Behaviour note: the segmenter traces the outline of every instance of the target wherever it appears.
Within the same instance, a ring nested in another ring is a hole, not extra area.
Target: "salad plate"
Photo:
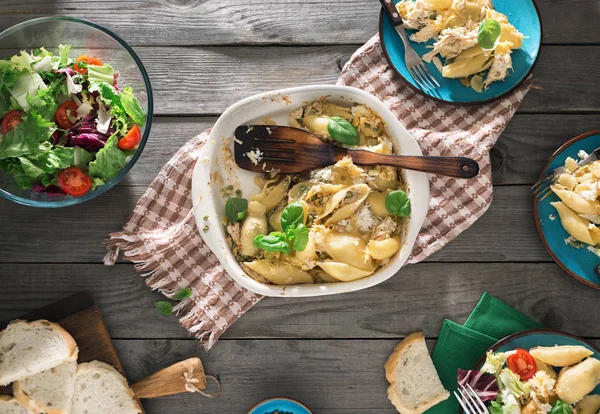
[[[405,51],[404,46],[389,17],[382,10],[379,23],[379,32],[382,49],[393,71],[407,82],[409,86],[421,93],[435,100],[452,103],[469,104],[481,104],[500,98],[517,88],[531,73],[538,58],[541,46],[542,34],[542,25],[540,16],[535,0],[493,0],[494,9],[506,16],[511,24],[524,35],[522,47],[512,51],[512,69],[504,81],[492,83],[488,89],[479,93],[471,88],[463,86],[458,79],[444,78],[434,63],[423,62],[431,73],[441,86],[434,90],[421,90],[410,74],[404,60]],[[416,52],[421,57],[432,49],[433,40],[421,44],[410,40],[411,45]],[[415,30],[407,30],[407,36],[413,34]],[[397,5],[399,0],[394,0]]]
[[[312,412],[303,404],[295,400],[287,398],[273,398],[260,402],[248,411],[248,414],[289,414],[312,414]]]
[[[545,248],[557,264],[570,275],[579,281],[600,290],[600,276],[595,270],[600,263],[600,258],[593,252],[585,248],[575,247],[568,241],[569,235],[562,225],[556,210],[550,203],[560,201],[557,195],[552,193],[540,201],[534,198],[534,215],[537,229]],[[550,158],[540,176],[544,176],[549,171],[565,165],[567,157],[578,159],[578,153],[582,150],[588,153],[592,153],[594,149],[600,147],[600,131],[591,131],[571,139],[558,149]]]
[[[501,353],[514,353],[517,349],[530,351],[538,365],[536,373],[531,372],[526,376],[535,378],[534,375],[538,372],[544,370],[552,370],[558,374],[561,369],[560,367],[547,365],[543,366],[538,364],[543,364],[537,357],[541,358],[540,349],[542,349],[546,352],[552,352],[559,347],[578,347],[580,355],[575,357],[576,362],[567,364],[567,366],[575,366],[581,362],[578,361],[589,359],[600,359],[600,350],[596,347],[583,339],[576,336],[559,330],[543,329],[535,329],[516,333],[501,340],[492,346],[480,359],[477,363],[474,369],[478,371],[493,362],[494,358],[490,358],[489,355],[493,356]],[[600,385],[597,385],[588,395],[600,394]],[[557,360],[557,353],[550,356]],[[548,354],[545,354],[544,360],[548,361]],[[559,357],[566,358],[568,353],[566,353]],[[538,348],[537,353],[534,354],[533,348]],[[523,378],[523,370],[521,374],[521,379],[526,382]],[[508,370],[511,368],[505,366],[504,370]],[[572,358],[574,354],[571,353],[568,357]],[[561,389],[566,396],[565,388]],[[559,412],[572,412],[570,411],[556,411]],[[495,412],[492,407],[491,412]],[[573,352],[573,348],[569,352]],[[504,411],[497,411],[501,413]]]

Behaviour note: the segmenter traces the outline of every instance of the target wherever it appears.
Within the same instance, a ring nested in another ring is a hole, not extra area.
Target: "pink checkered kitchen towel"
[[[180,288],[192,287],[193,296],[181,302],[175,308],[181,323],[190,333],[203,342],[207,350],[213,346],[222,333],[261,298],[236,284],[204,243],[196,227],[192,210],[191,183],[193,168],[210,131],[204,131],[181,148],[165,166],[139,201],[122,232],[110,234],[105,264],[114,264],[121,250],[145,278],[148,286],[169,296]],[[363,89],[373,94],[384,102],[419,142],[425,155],[468,156],[478,161],[482,171],[476,179],[460,180],[438,176],[430,176],[431,197],[428,215],[408,263],[420,262],[440,249],[473,224],[490,206],[492,198],[491,163],[488,153],[532,86],[529,81],[504,98],[488,104],[477,106],[460,106],[436,102],[417,93],[393,73],[383,55],[378,36],[375,36],[355,53],[342,71],[337,83]]]

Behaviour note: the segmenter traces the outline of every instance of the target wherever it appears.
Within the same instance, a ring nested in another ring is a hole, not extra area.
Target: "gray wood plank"
[[[7,218],[3,223],[0,241],[0,262],[87,262],[100,263],[105,253],[103,241],[110,232],[119,231],[145,189],[141,187],[116,187],[93,201],[77,206],[50,212],[44,209],[36,209],[17,205],[5,199],[0,200],[0,217]],[[428,260],[433,261],[462,262],[508,261],[531,262],[551,260],[545,251],[535,229],[532,212],[532,198],[528,186],[500,186],[495,189],[495,199],[487,213],[469,229],[455,240]],[[497,231],[510,225],[511,232]],[[23,248],[22,240],[27,240],[28,248]]]
[[[191,356],[200,356],[204,363],[206,372],[219,374],[222,385],[222,395],[212,401],[197,394],[172,396],[143,402],[148,414],[171,412],[183,414],[236,412],[244,413],[254,404],[268,397],[283,396],[299,399],[316,413],[347,414],[351,413],[384,414],[397,414],[386,396],[387,384],[383,367],[398,340],[292,341],[223,341],[207,354],[200,353],[196,347],[188,341],[125,341],[117,340],[115,344],[129,378],[136,380],[148,375],[157,369]],[[427,341],[430,349],[434,347],[435,341]],[[594,340],[593,345],[600,346],[600,341]]]
[[[72,0],[34,0],[27,2],[27,8],[18,0],[4,0],[0,8],[0,30],[23,20],[50,15],[61,15],[87,18],[116,32],[132,45],[204,45],[227,44],[336,44],[363,43],[378,30],[379,4],[369,0],[349,0],[344,2],[287,0],[276,2],[265,2],[258,0],[239,2],[230,1],[166,0],[140,1],[136,0],[95,2]],[[545,29],[544,41],[548,43],[597,43],[600,36],[600,29],[596,23],[600,13],[592,0],[538,0]]]
[[[228,106],[245,97],[270,90],[309,84],[335,83],[342,66],[355,50],[357,46],[341,46],[307,47],[170,47],[143,47],[137,49],[149,73],[155,91],[155,114],[167,114],[205,115],[222,113]],[[600,64],[599,46],[577,46],[573,47],[549,46],[543,49],[534,73],[538,84],[543,90],[531,90],[521,109],[522,112],[562,112],[597,111],[600,106],[600,94],[594,92],[600,82],[600,74],[596,69]]]
[[[538,264],[514,263],[424,263],[405,267],[399,274],[384,283],[369,289],[348,294],[325,297],[287,299],[267,298],[256,305],[225,333],[224,338],[397,338],[422,329],[429,338],[436,338],[445,317],[462,324],[485,291],[503,300],[525,314],[549,327],[566,330],[582,336],[600,337],[600,327],[597,323],[600,313],[597,303],[598,292],[572,279],[553,263]],[[8,320],[84,289],[91,289],[95,294],[100,308],[113,338],[187,338],[187,333],[177,324],[175,316],[163,318],[154,307],[154,302],[163,296],[150,291],[130,264],[107,267],[101,265],[41,264],[3,264],[0,268],[0,319]]]

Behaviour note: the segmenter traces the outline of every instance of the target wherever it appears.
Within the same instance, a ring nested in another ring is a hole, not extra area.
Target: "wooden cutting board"
[[[92,293],[88,291],[84,291],[45,307],[22,316],[18,319],[29,321],[44,319],[60,324],[66,331],[70,333],[79,346],[78,363],[89,362],[96,360],[104,362],[114,367],[125,377],[124,371],[113,345],[108,331]],[[161,370],[131,386],[139,402],[139,398],[154,398],[188,392],[201,392],[204,396],[212,398],[218,396],[220,392],[220,384],[216,377],[210,376],[215,382],[218,390],[213,394],[208,394],[202,391],[206,388],[206,378],[202,364],[199,358],[194,357],[174,364]],[[0,394],[11,395],[11,387],[0,387]],[[0,331],[4,329],[10,321],[0,321]]]
[[[89,362],[97,360],[107,363],[114,367],[125,376],[123,368],[113,345],[108,331],[92,293],[88,291],[84,291],[50,305],[17,318],[29,321],[44,319],[60,324],[66,331],[70,333],[77,343],[79,348],[78,362]],[[3,394],[11,394],[11,387],[0,387]],[[0,321],[0,330],[4,330],[10,321]]]

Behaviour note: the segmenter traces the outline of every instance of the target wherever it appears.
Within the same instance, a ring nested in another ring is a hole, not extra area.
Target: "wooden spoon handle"
[[[425,156],[400,156],[376,154],[368,151],[360,150],[350,150],[348,153],[356,164],[363,165],[385,165],[398,167],[411,170],[460,178],[472,178],[478,175],[479,169],[479,165],[475,160],[464,157],[447,157]]]
[[[206,380],[203,367],[199,358],[190,358],[159,371],[133,385],[132,388],[137,398],[156,398],[180,393],[191,392],[196,392],[206,388]]]

